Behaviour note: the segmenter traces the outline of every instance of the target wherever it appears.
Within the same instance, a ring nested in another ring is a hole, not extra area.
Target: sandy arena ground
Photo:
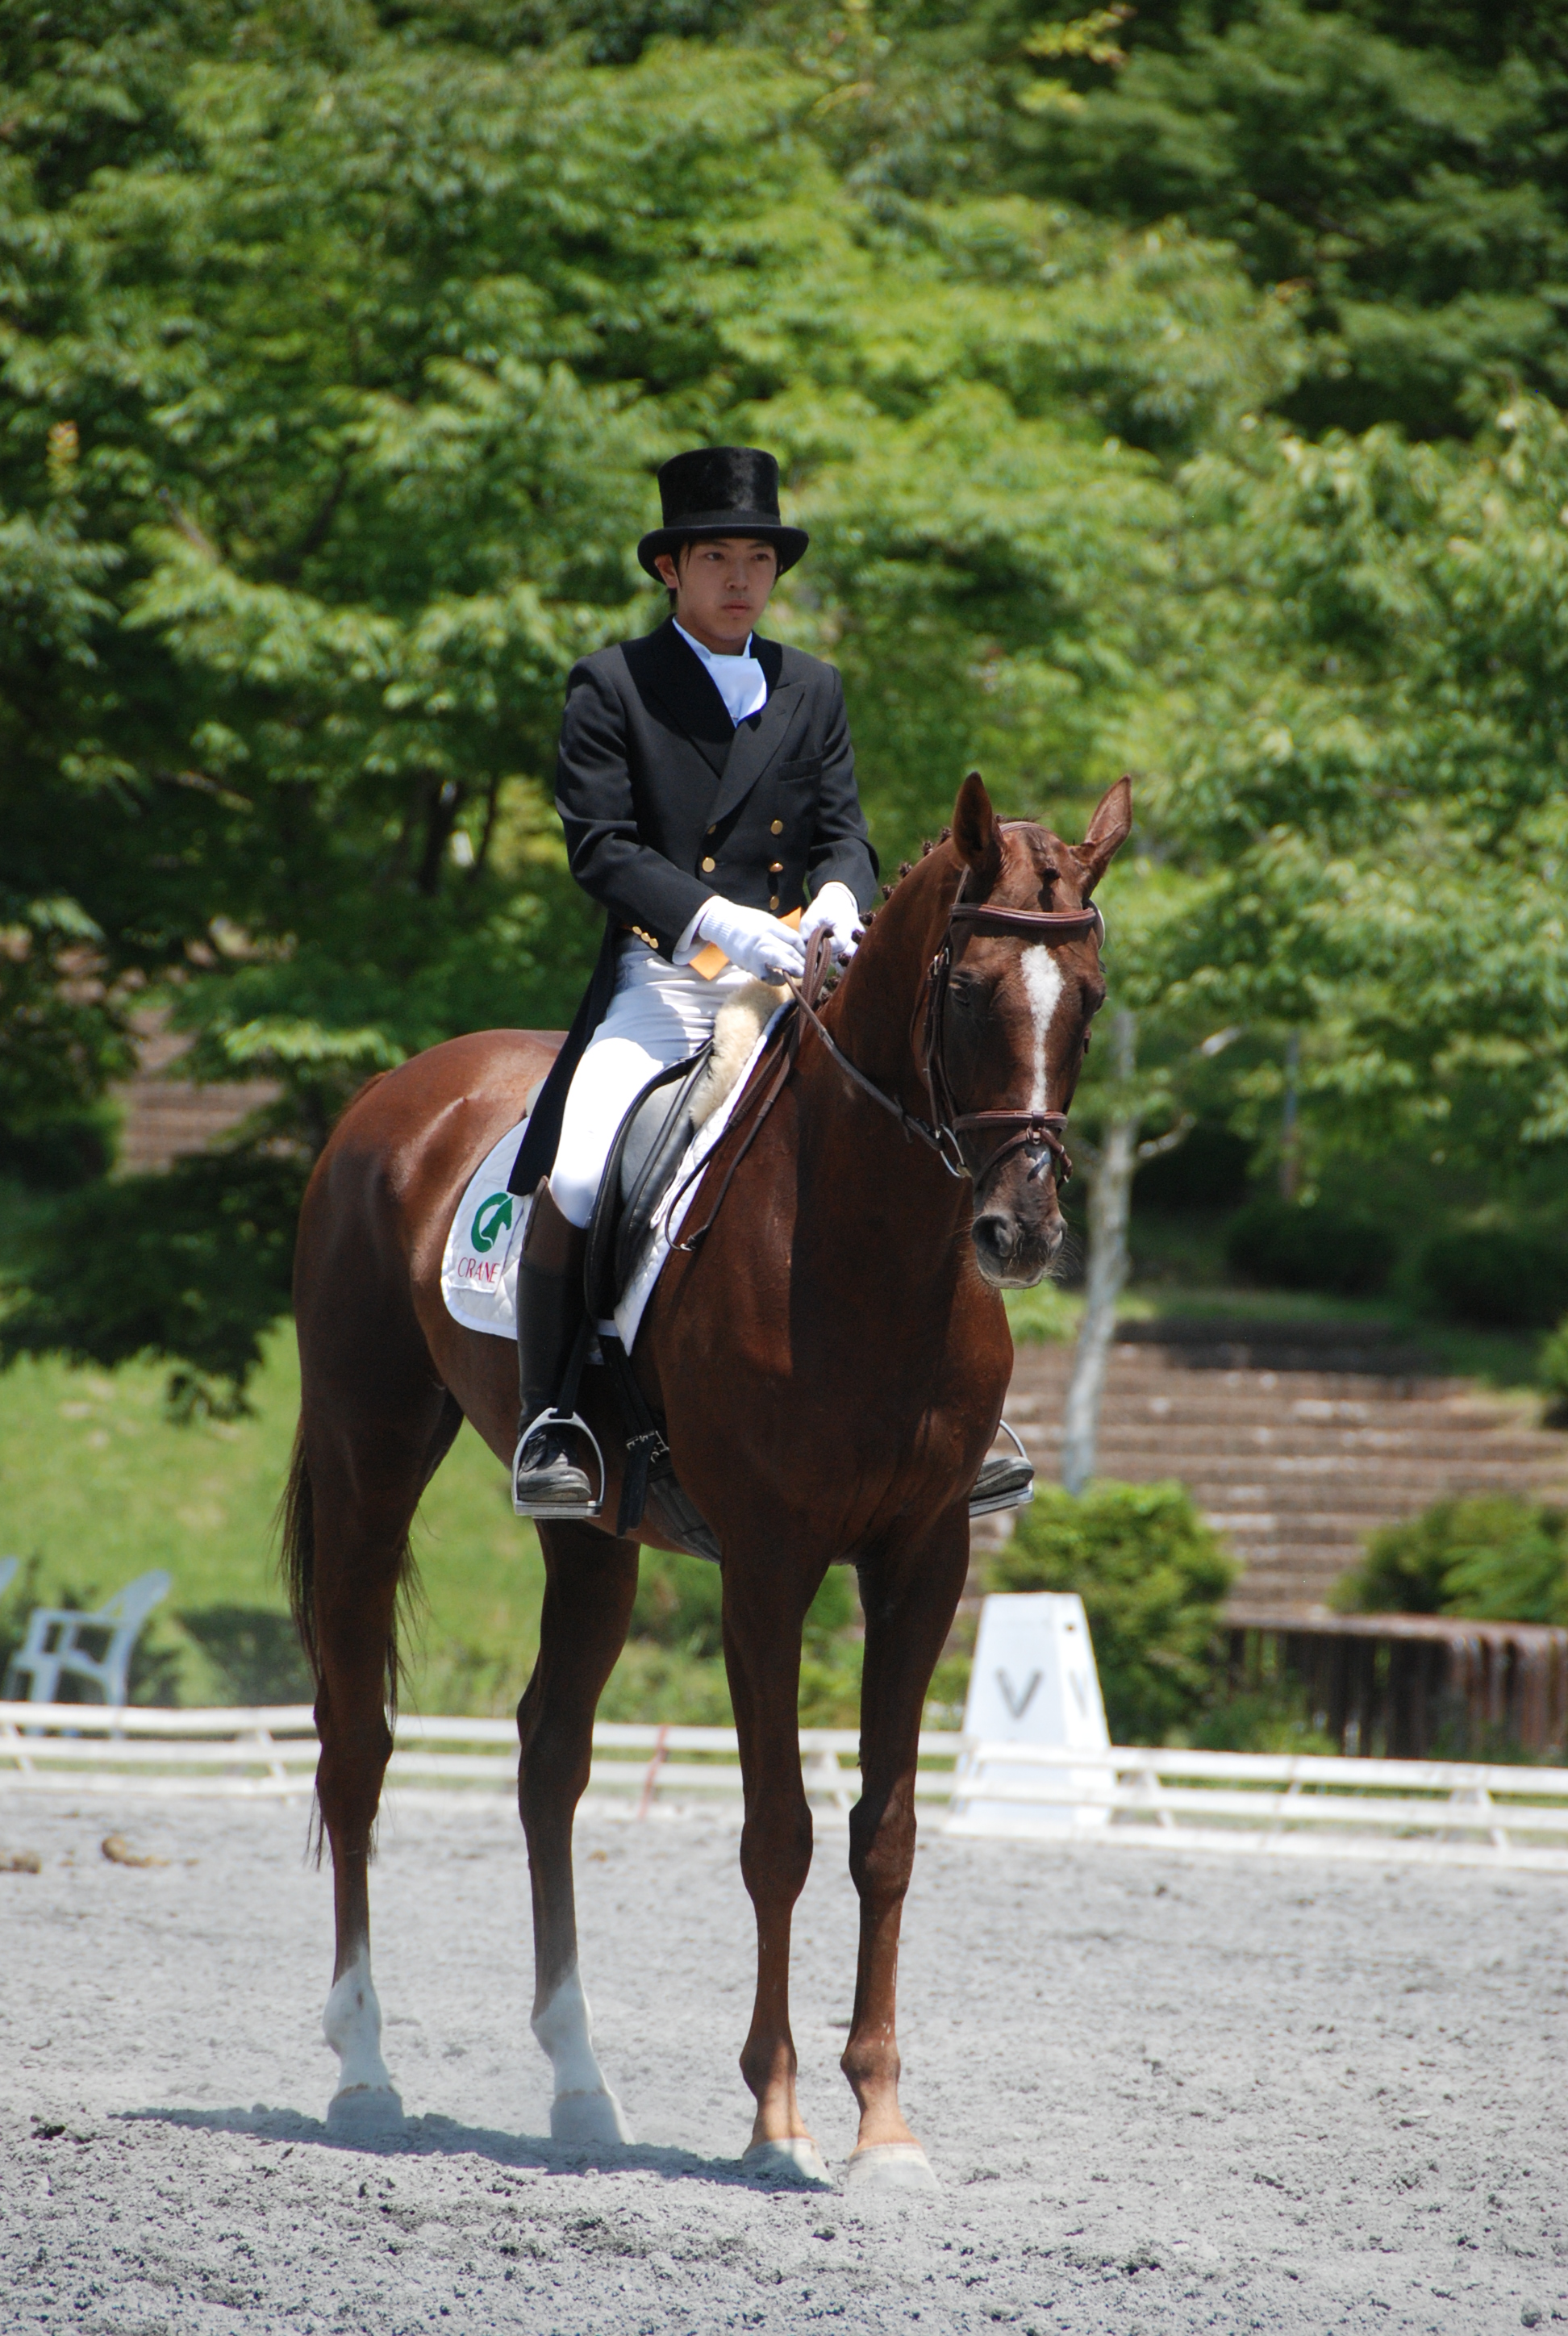
[[[303,1862],[301,1806],[28,1801],[0,1798],[0,1849],[35,1848],[43,1873],[0,1875],[0,2328],[109,2336],[207,2336],[207,2331],[540,2331],[540,2336],[705,2336],[711,2331],[1064,2331],[1109,2336],[1196,2330],[1495,2331],[1568,2321],[1563,2032],[1568,2000],[1568,1884],[1555,1878],[929,1839],[918,1859],[901,1967],[905,2107],[945,2186],[933,2203],[758,2192],[737,2175],[749,2107],[735,2065],[749,2010],[752,1938],[732,1826],[716,1819],[582,1822],[578,1859],[584,1962],[604,2063],[638,2131],[639,2147],[588,2160],[549,2145],[546,2065],[528,2033],[527,1879],[514,1815],[502,1804],[399,1807],[386,1821],[372,1903],[387,2056],[412,2118],[405,2139],[372,2149],[332,2145],[321,2121],[336,2068],[317,2030],[330,1971],[330,1883]],[[820,1822],[817,1863],[798,1919],[794,2000],[804,2107],[831,2164],[852,2143],[852,2099],[835,2068],[852,1993],[854,1913],[841,1829]],[[141,1871],[105,1862],[99,1843],[115,1829],[170,1863]]]

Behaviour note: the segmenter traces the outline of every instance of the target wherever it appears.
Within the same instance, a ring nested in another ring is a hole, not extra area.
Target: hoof
[[[917,2143],[891,2143],[858,2148],[851,2156],[844,2170],[844,2192],[873,2190],[937,2193],[940,2187],[923,2150]]]
[[[742,2170],[750,2178],[782,2185],[803,2188],[831,2186],[831,2177],[814,2141],[808,2136],[793,2136],[786,2139],[756,2141],[746,2149],[741,2161]]]
[[[618,2098],[608,2089],[590,2092],[573,2092],[558,2095],[551,2104],[550,2132],[552,2141],[575,2145],[611,2143],[628,2145],[635,2139]]]
[[[392,2088],[360,2086],[341,2089],[327,2105],[326,2122],[329,2132],[340,2136],[375,2136],[403,2131],[405,2120],[400,2096]]]

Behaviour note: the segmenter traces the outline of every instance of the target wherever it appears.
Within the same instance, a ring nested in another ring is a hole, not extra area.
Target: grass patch
[[[242,1699],[264,1687],[299,1689],[276,1565],[272,1518],[289,1458],[299,1393],[293,1333],[286,1325],[270,1337],[248,1419],[174,1424],[165,1415],[163,1368],[131,1363],[112,1373],[72,1368],[55,1359],[23,1359],[0,1379],[0,1552],[36,1562],[28,1602],[107,1595],[151,1567],[167,1569],[174,1585],[144,1634],[149,1649],[161,1648],[182,1704]],[[421,1504],[414,1539],[427,1608],[411,1644],[410,1708],[466,1712],[508,1711],[526,1681],[535,1655],[543,1572],[534,1532],[511,1516],[503,1470],[467,1426]]]
[[[1030,1289],[1006,1289],[1002,1294],[1014,1344],[1071,1342],[1076,1338],[1084,1307],[1082,1297],[1066,1291],[1049,1279]]]
[[[153,1567],[169,1571],[174,1585],[141,1640],[134,1690],[141,1701],[197,1705],[296,1700],[309,1693],[277,1571],[273,1517],[291,1450],[299,1393],[293,1330],[285,1324],[269,1338],[246,1419],[173,1421],[166,1415],[164,1368],[134,1363],[110,1372],[25,1358],[0,1377],[0,1549],[24,1561],[0,1617],[0,1644],[19,1637],[34,1603],[91,1605]],[[413,1534],[424,1605],[408,1637],[405,1708],[430,1713],[509,1715],[526,1684],[536,1657],[544,1569],[534,1529],[512,1516],[504,1470],[466,1425],[423,1501]],[[648,1554],[629,1642],[601,1700],[603,1718],[732,1725],[718,1632],[718,1570],[698,1561]],[[858,1710],[860,1650],[852,1573],[835,1567],[812,1611],[803,1663],[801,1716],[813,1725],[852,1724]]]

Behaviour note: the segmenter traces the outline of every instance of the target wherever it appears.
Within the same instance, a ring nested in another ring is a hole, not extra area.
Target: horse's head
[[[1096,930],[1057,940],[1032,938],[1027,927],[1011,932],[979,919],[952,923],[950,967],[935,1039],[941,1055],[938,1068],[957,1118],[981,1119],[962,1132],[964,1153],[973,1173],[973,1237],[980,1271],[993,1285],[1028,1286],[1043,1278],[1060,1248],[1063,1233],[1054,1145],[1030,1134],[1026,1116],[1066,1114],[1088,1046],[1090,1023],[1105,995]],[[979,774],[970,774],[958,795],[951,843],[963,867],[960,900],[994,910],[1058,913],[1084,909],[1131,826],[1131,783],[1124,777],[1102,798],[1082,843],[1074,847],[1032,822],[998,820]],[[988,1124],[981,1114],[1013,1114]]]

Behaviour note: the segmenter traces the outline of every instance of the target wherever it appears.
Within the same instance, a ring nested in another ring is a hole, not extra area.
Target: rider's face
[[[655,562],[662,579],[677,594],[674,616],[687,632],[716,654],[738,654],[766,606],[777,572],[776,554],[772,544],[750,538],[719,538],[695,541],[682,548],[677,560],[666,553]]]

